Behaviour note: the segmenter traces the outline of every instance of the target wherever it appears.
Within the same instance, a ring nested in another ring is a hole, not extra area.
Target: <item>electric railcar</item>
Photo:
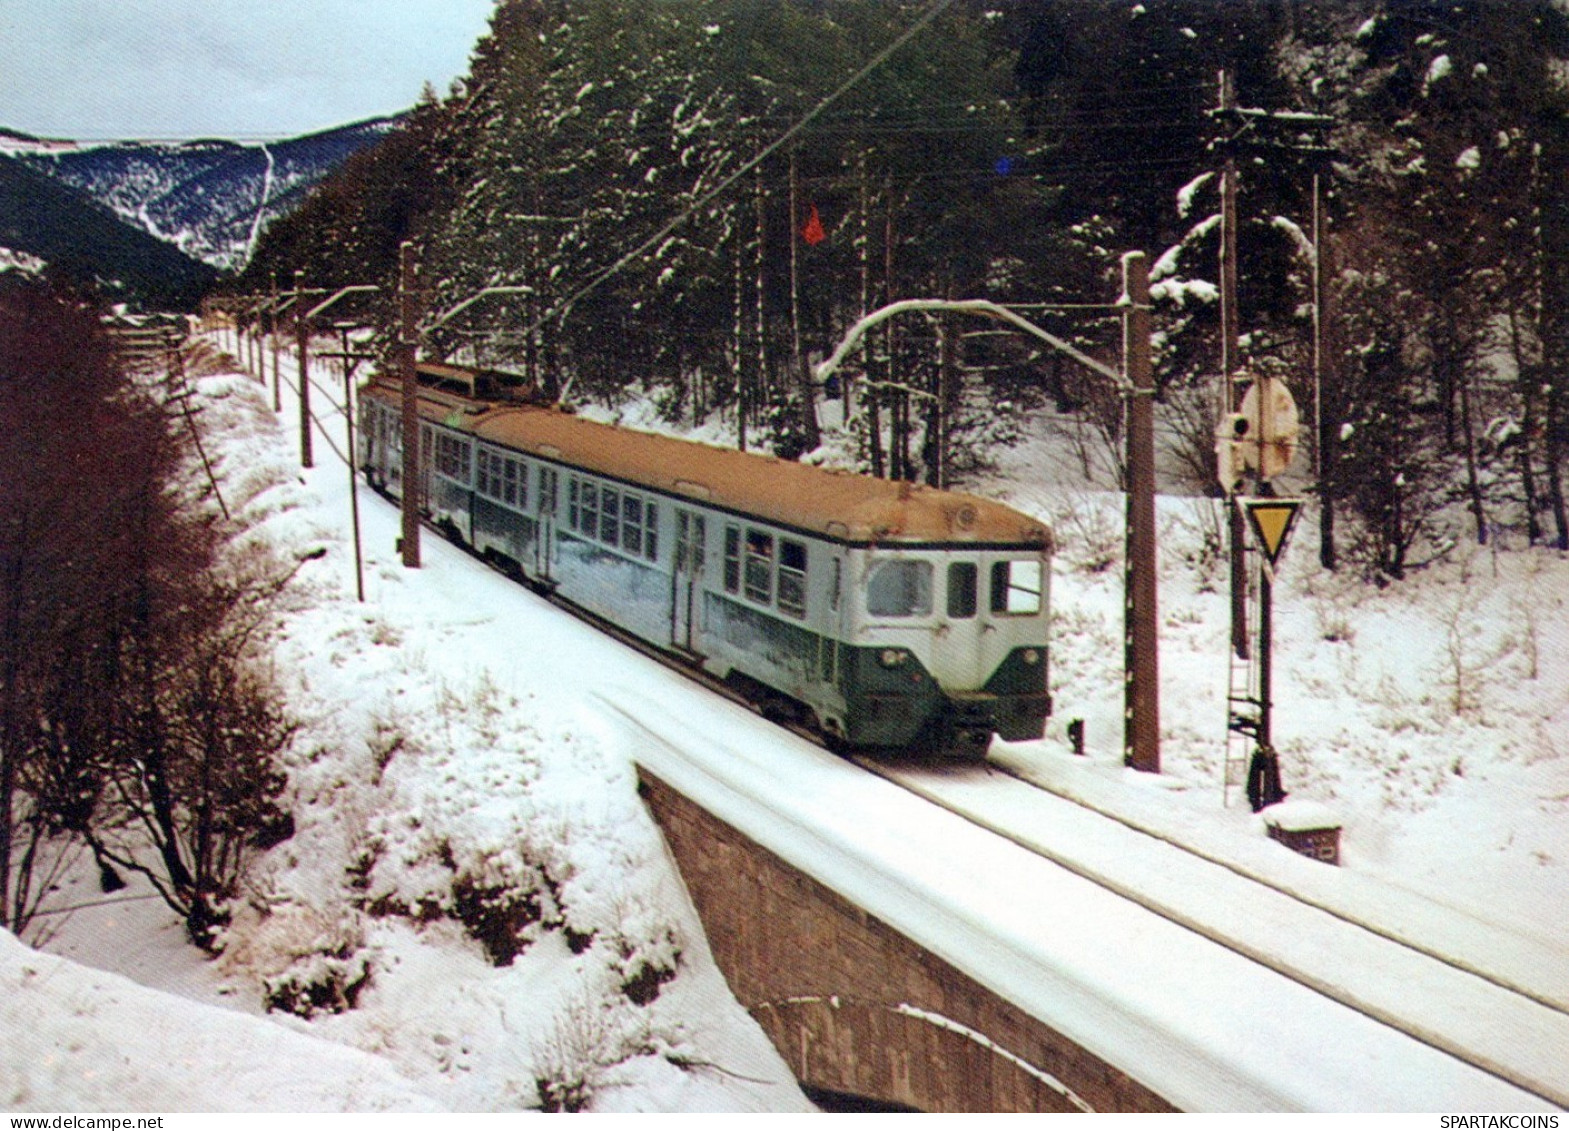
[[[993,501],[593,423],[556,408],[485,400],[468,370],[422,365],[418,405],[423,505],[428,518],[470,548],[545,591],[733,687],[767,712],[812,727],[840,747],[980,757],[994,734],[1013,741],[1041,736],[1048,713],[1048,583],[1052,536],[1043,524]],[[401,400],[398,386],[373,382],[362,392],[359,463],[374,487],[401,496]]]

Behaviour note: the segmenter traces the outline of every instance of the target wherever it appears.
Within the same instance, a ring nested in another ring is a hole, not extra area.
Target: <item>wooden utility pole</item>
[[[1135,770],[1160,773],[1160,746],[1154,448],[1149,266],[1144,252],[1130,252],[1123,256],[1124,296],[1123,345],[1128,393],[1128,483],[1126,525],[1127,604],[1125,614],[1126,672],[1124,761]]]
[[[400,248],[400,276],[399,285],[400,319],[399,361],[401,373],[402,442],[401,501],[402,536],[401,543],[403,564],[407,568],[420,568],[421,463],[419,424],[417,409],[418,393],[417,373],[418,317],[414,249],[411,241],[405,241]]]
[[[309,327],[303,300],[304,292],[304,270],[296,270],[295,275],[296,309],[295,317],[299,378],[300,434],[301,466],[308,469],[313,467],[310,400],[309,396],[310,382],[308,348]]]

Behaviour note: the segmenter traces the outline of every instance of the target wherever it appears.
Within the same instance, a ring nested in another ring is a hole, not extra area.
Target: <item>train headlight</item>
[[[888,648],[881,652],[879,658],[881,664],[886,668],[896,668],[902,666],[908,658],[908,653],[900,649]]]
[[[1039,664],[1041,659],[1040,652],[1036,649],[1031,648],[1024,651],[1021,658],[1025,664],[1033,666]]]

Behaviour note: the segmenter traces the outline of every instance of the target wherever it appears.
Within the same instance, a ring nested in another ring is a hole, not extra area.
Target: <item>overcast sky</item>
[[[416,101],[426,80],[444,93],[452,80],[464,74],[474,42],[486,31],[495,0],[0,0],[0,126],[39,136],[85,139],[223,137],[239,139],[293,136],[405,109]]]

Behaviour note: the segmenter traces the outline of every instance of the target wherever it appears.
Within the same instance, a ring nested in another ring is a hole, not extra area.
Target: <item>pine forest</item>
[[[961,480],[1036,409],[1075,416],[1114,453],[1122,427],[1122,401],[1094,374],[1031,337],[949,313],[885,321],[826,382],[813,370],[863,314],[904,298],[983,299],[1007,306],[1109,365],[1120,356],[1120,259],[1140,249],[1152,264],[1158,412],[1182,475],[1161,489],[1215,492],[1216,384],[1223,369],[1284,379],[1305,414],[1305,486],[1319,501],[1322,564],[1396,581],[1461,538],[1569,545],[1562,471],[1569,434],[1569,10],[1549,0],[1227,0],[1020,0],[1010,3],[812,0],[500,0],[465,81],[426,97],[381,144],[354,157],[296,212],[270,227],[236,289],[253,293],[301,277],[312,287],[382,286],[360,315],[388,352],[397,332],[400,246],[411,244],[421,309],[435,313],[488,293],[423,338],[424,356],[516,372],[553,399],[606,402],[651,396],[673,424],[724,416],[742,445],[797,459],[820,448],[831,426],[862,471],[931,483]],[[1223,326],[1219,233],[1225,181],[1235,210],[1235,327]]]

